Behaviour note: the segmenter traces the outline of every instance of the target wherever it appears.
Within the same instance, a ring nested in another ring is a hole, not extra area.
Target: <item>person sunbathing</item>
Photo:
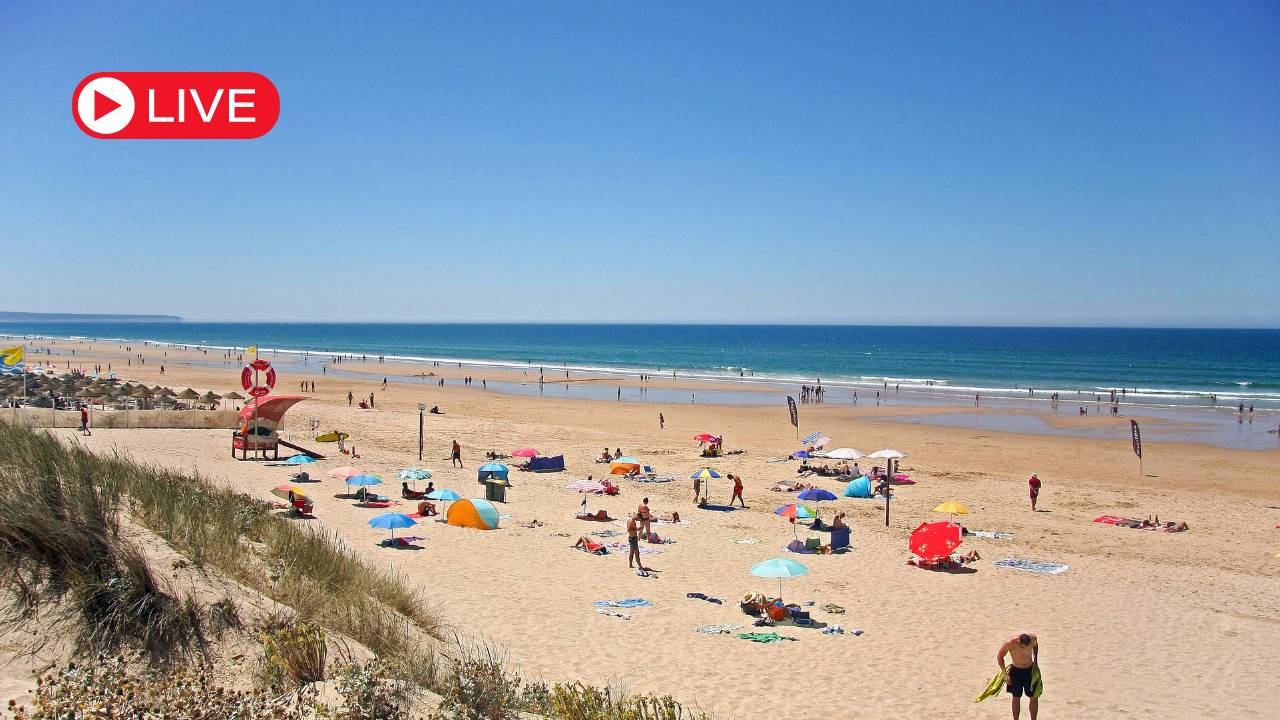
[[[981,558],[976,548],[966,553],[953,555],[949,558],[954,562],[961,564],[971,563],[981,559]]]
[[[842,512],[838,512],[834,517],[830,526],[832,530],[842,529],[848,527],[844,521],[846,513]]]
[[[678,512],[674,511],[669,514],[665,514],[657,518],[656,521],[664,523],[677,524],[680,522],[680,516]]]
[[[585,536],[580,536],[573,547],[581,549],[586,552],[593,554],[607,554],[607,549],[603,544],[594,542]]]
[[[418,513],[423,517],[438,515],[435,504],[429,501],[424,500],[418,504]]]
[[[402,482],[402,497],[409,499],[418,499],[424,497],[426,493],[422,491],[411,490],[408,486],[407,482]]]

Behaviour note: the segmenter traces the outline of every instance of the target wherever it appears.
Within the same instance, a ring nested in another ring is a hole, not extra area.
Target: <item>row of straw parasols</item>
[[[155,398],[160,402],[174,402],[181,400],[192,404],[196,402],[213,403],[223,399],[232,400],[245,400],[244,396],[234,391],[222,396],[211,391],[201,394],[190,387],[180,392],[158,385],[151,387],[141,384],[136,385],[114,379],[101,378],[93,379],[83,375],[71,374],[55,377],[29,373],[25,379],[25,395],[30,398],[45,396],[73,397],[83,401],[104,404],[132,398],[147,401]],[[24,378],[20,375],[0,376],[0,397],[21,397],[24,393]]]

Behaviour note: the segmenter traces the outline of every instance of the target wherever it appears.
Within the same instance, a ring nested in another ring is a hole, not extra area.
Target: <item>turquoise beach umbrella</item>
[[[426,495],[427,499],[446,501],[455,501],[461,499],[460,495],[449,489],[437,489]]]
[[[294,455],[285,460],[285,464],[292,465],[307,464],[316,463],[315,459],[309,456],[300,454],[298,455]]]
[[[432,476],[432,470],[414,467],[401,470],[398,474],[397,479],[402,480],[416,481],[419,480],[429,480]]]
[[[346,482],[350,486],[368,486],[382,484],[383,480],[378,476],[370,474],[363,474],[349,477]]]
[[[779,578],[779,599],[782,594],[782,579],[802,576],[808,574],[808,568],[799,562],[785,558],[776,558],[759,563],[750,569],[751,576],[766,578]]]

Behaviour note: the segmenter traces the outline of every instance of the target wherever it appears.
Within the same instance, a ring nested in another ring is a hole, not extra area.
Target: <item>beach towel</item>
[[[721,505],[705,504],[703,505],[697,505],[698,509],[720,512],[728,512],[737,510],[737,507],[726,505]]]
[[[614,601],[597,601],[593,604],[597,607],[609,607],[632,608],[652,605],[650,601],[639,598],[625,598],[625,599]]]
[[[822,610],[831,614],[837,614],[841,615],[846,613],[846,609],[838,604],[831,603],[826,603],[821,608]]]
[[[606,544],[605,547],[612,551],[626,554],[630,552],[630,548],[627,543],[617,542]],[[654,548],[641,546],[638,549],[640,555],[651,554],[660,554],[661,550]]]
[[[691,521],[683,519],[677,522],[674,522],[670,520],[660,518],[652,520],[652,524],[659,524],[682,525],[689,525]]]
[[[1033,667],[1031,685],[1031,697],[1038,699],[1042,696],[1043,690],[1043,682],[1041,672],[1039,666],[1037,665]]]
[[[589,533],[589,535],[603,538],[622,536],[622,532],[610,529],[600,531],[593,531]]]
[[[1005,558],[992,562],[993,566],[1044,574],[1059,574],[1065,572],[1069,569],[1069,565],[1042,561],[1037,561],[1015,558]]]
[[[1014,535],[1008,532],[996,531],[967,530],[963,533],[966,536],[991,539],[1013,539]]]
[[[844,631],[841,625],[835,624],[822,629],[821,633],[825,635],[830,635],[843,634]]]
[[[630,620],[631,616],[629,614],[615,610],[613,610],[602,608],[597,608],[596,612],[603,615],[620,618],[626,620]]]
[[[691,599],[698,599],[707,601],[716,604],[723,604],[724,600],[720,598],[709,596],[703,593],[697,592],[691,592],[686,594],[687,597]]]
[[[662,476],[640,476],[635,478],[637,482],[646,483],[662,483],[671,482],[677,479],[675,475],[664,475]]]
[[[766,460],[767,463],[787,463],[792,459],[789,457],[781,457],[779,458],[775,458]]]
[[[1124,523],[1133,522],[1127,518],[1116,516],[1102,516],[1095,519],[1093,522],[1114,525],[1118,525]]]
[[[761,542],[758,538],[739,538],[731,540],[733,543],[743,545],[750,545],[757,544]]]
[[[997,671],[995,675],[991,678],[986,687],[973,701],[977,703],[989,698],[999,695],[1004,686],[1004,672]]]
[[[736,636],[741,639],[763,644],[767,644],[784,641],[796,641],[795,637],[780,636],[775,632],[761,633],[763,632],[749,632],[747,633],[740,633]]]
[[[735,624],[727,624],[723,625],[706,625],[693,628],[693,632],[704,634],[718,635],[719,634],[731,634],[743,626]]]

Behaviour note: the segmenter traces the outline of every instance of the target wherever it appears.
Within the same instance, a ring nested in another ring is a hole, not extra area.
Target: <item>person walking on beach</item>
[[[349,390],[347,398],[349,407],[353,406],[353,401],[354,397],[352,391]]]
[[[735,474],[730,474],[729,477],[733,482],[733,493],[729,505],[731,507],[735,499],[740,503],[741,507],[745,508],[745,503],[742,496],[743,490],[743,486],[741,477]]]
[[[464,467],[461,458],[461,449],[459,444],[456,439],[452,441],[451,456],[451,466],[455,465],[460,468]]]
[[[1035,635],[1023,633],[1005,642],[1000,648],[997,654],[997,663],[1005,677],[1007,691],[1012,695],[1012,717],[1016,720],[1020,717],[1021,699],[1025,693],[1029,700],[1028,704],[1031,720],[1036,720],[1038,715],[1038,699],[1034,697],[1032,687],[1033,671],[1038,668],[1038,640]],[[1007,654],[1010,659],[1010,664],[1006,666],[1004,659]]]
[[[660,429],[664,429],[665,425],[665,419],[663,413],[659,413],[659,421]]]
[[[80,410],[81,422],[80,431],[83,436],[90,436],[91,432],[89,426],[89,413],[87,407],[81,404]]]
[[[649,507],[649,498],[645,497],[637,509],[637,516],[640,517],[645,536],[648,537],[651,533],[651,523],[652,519]]]
[[[701,497],[700,493],[701,489],[701,478],[697,476],[693,477],[693,481],[694,501],[696,505]]]
[[[628,563],[630,568],[638,567],[641,572],[647,571],[642,562],[640,554],[639,541],[639,533],[641,517],[638,513],[629,518],[627,526],[629,549]]]
[[[383,380],[382,381],[382,389],[386,389],[388,385],[388,378],[384,376]]]
[[[1031,509],[1035,512],[1037,511],[1036,506],[1038,497],[1042,484],[1042,482],[1034,472],[1028,480]]]

